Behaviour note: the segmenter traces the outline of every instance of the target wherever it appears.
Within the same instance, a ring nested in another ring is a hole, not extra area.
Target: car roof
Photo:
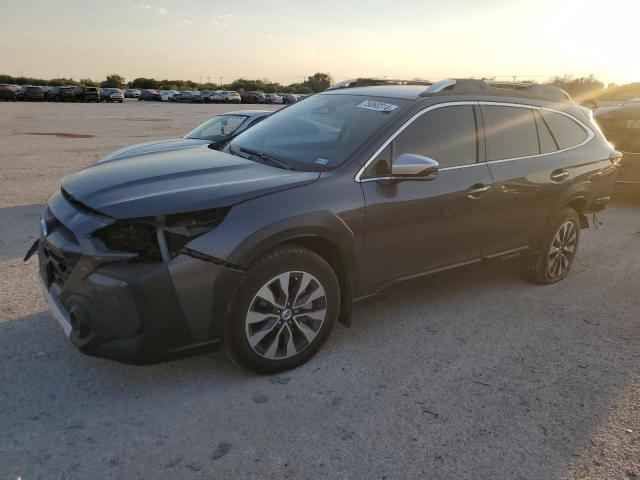
[[[322,94],[347,94],[365,96],[374,96],[403,99],[418,100],[422,98],[457,97],[466,96],[472,98],[501,97],[515,99],[537,100],[574,105],[575,103],[568,93],[558,87],[527,82],[503,82],[474,79],[448,79],[433,83],[417,81],[396,80],[376,79],[354,79],[338,83],[325,90]]]
[[[323,92],[320,94],[334,94],[349,95],[372,96],[403,99],[416,100],[421,99],[420,94],[425,91],[426,86],[418,85],[381,85],[379,86],[369,86],[348,88]]]
[[[269,114],[274,112],[273,111],[267,110],[236,110],[238,111],[233,111],[225,112],[219,115],[237,115],[250,117],[261,116],[265,114]]]

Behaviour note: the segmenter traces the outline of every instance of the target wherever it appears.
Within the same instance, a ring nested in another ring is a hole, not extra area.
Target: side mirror
[[[398,156],[393,162],[391,172],[391,176],[400,179],[429,180],[433,180],[437,175],[439,167],[439,163],[435,160],[418,154],[405,153]]]

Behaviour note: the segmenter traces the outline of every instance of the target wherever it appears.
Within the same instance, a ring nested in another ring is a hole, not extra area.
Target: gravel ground
[[[165,479],[231,478],[370,479],[639,479],[640,467],[640,198],[616,200],[601,216],[604,226],[584,231],[580,251],[571,276],[559,285],[540,287],[524,282],[510,263],[452,271],[355,310],[352,328],[338,327],[318,356],[298,370],[274,377],[257,376],[237,369],[217,353],[153,366],[131,367],[81,355],[68,343],[41,298],[35,259],[23,265],[21,258],[35,235],[41,206],[65,174],[91,164],[106,153],[127,144],[179,135],[214,114],[234,107],[207,105],[163,105],[127,101],[124,105],[0,103],[0,479]]]

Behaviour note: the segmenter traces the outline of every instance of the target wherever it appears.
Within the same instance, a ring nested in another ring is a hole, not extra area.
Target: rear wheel
[[[540,252],[528,267],[529,278],[537,284],[551,284],[562,280],[568,276],[578,249],[580,230],[580,221],[577,212],[571,208],[565,207],[554,218],[546,232],[541,247]]]
[[[238,363],[252,370],[268,373],[291,369],[309,360],[319,349],[331,333],[340,309],[339,285],[334,271],[324,259],[310,250],[294,245],[284,245],[273,250],[257,261],[249,268],[232,297],[229,309],[224,322],[224,343],[229,356]]]

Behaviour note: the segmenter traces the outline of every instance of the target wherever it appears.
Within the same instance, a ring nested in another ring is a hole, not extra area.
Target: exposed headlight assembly
[[[224,219],[230,208],[217,208],[186,213],[127,220],[119,220],[110,225],[95,232],[94,237],[102,241],[107,248],[114,250],[134,253],[138,255],[135,260],[145,262],[169,262],[188,242],[214,228]]]

